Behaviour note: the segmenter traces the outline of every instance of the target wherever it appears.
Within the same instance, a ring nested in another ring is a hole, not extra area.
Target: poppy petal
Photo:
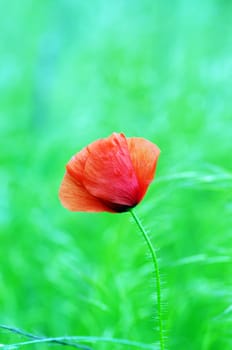
[[[72,211],[98,212],[102,212],[104,211],[111,212],[115,212],[99,201],[98,199],[89,194],[85,188],[72,176],[67,172],[65,174],[60,188],[59,195],[60,200],[64,207]]]
[[[84,169],[85,165],[88,155],[88,151],[86,147],[83,149],[71,158],[71,159],[66,166],[67,172],[77,181],[81,183],[82,183]]]
[[[134,138],[127,138],[128,147],[131,159],[141,190],[141,196],[140,201],[145,194],[149,185],[152,181],[154,177],[157,162],[160,152],[159,148],[154,144],[147,140],[146,139],[133,137]]]
[[[127,209],[137,204],[139,196],[139,184],[131,161],[125,136],[122,134],[115,133],[106,139],[101,139],[91,144],[87,148],[89,153],[85,165],[83,180],[83,183],[87,190],[94,196],[99,198],[109,205],[118,204],[124,205]]]

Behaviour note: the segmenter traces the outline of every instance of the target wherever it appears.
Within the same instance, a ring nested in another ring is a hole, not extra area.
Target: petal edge
[[[59,194],[59,198],[61,202],[64,207],[71,211],[90,212],[115,212],[109,208],[96,198],[90,194],[88,192],[83,186],[79,183],[67,172],[66,172],[60,187]]]
[[[155,173],[158,158],[160,153],[160,149],[156,145],[149,141],[143,138],[133,137],[131,138],[127,138],[128,147],[132,163],[140,186],[141,192],[141,200],[145,194],[149,185],[153,181]]]

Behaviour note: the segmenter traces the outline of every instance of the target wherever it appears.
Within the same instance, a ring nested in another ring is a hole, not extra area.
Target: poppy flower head
[[[63,206],[72,211],[101,212],[101,211],[112,212],[124,212],[129,210],[135,206],[141,201],[154,177],[157,162],[160,151],[158,147],[146,139],[140,138],[126,138],[124,134],[114,133],[107,138],[98,140],[92,143],[73,156],[66,166],[66,171],[59,192],[59,197]]]

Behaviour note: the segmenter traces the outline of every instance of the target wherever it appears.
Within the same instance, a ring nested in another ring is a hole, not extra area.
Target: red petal
[[[89,194],[86,189],[67,172],[65,174],[60,188],[59,195],[60,200],[64,207],[72,211],[98,212],[106,211],[109,212],[115,212],[109,208],[102,203],[96,198]],[[73,162],[71,166],[75,167]],[[76,164],[77,169],[79,164]]]
[[[88,152],[87,148],[85,148],[83,149],[71,158],[66,167],[67,171],[74,179],[80,183],[82,183],[84,169],[86,161],[88,156]]]
[[[135,138],[128,138],[127,141],[130,155],[131,159],[141,190],[141,196],[140,201],[145,194],[149,185],[154,177],[157,162],[160,151],[158,147],[154,144],[147,140],[142,138],[138,138],[134,137]]]
[[[121,208],[117,211],[125,211],[128,207],[132,207],[138,203],[139,193],[139,187],[137,178],[131,161],[125,136],[122,134],[117,134],[115,133],[108,138],[99,140],[91,144],[87,147],[89,154],[85,164],[85,167],[83,179],[83,183],[88,192],[104,201],[107,205],[118,204],[125,206],[125,209]]]

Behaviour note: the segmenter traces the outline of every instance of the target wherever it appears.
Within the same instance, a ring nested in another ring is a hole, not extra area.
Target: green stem
[[[155,250],[149,237],[148,234],[142,224],[140,220],[134,211],[131,208],[130,212],[132,216],[143,236],[146,242],[148,247],[151,254],[154,267],[154,271],[156,279],[156,284],[157,304],[157,310],[158,316],[159,330],[160,350],[164,350],[164,344],[163,323],[162,313],[161,302],[161,291],[160,274],[159,269],[158,262]]]

